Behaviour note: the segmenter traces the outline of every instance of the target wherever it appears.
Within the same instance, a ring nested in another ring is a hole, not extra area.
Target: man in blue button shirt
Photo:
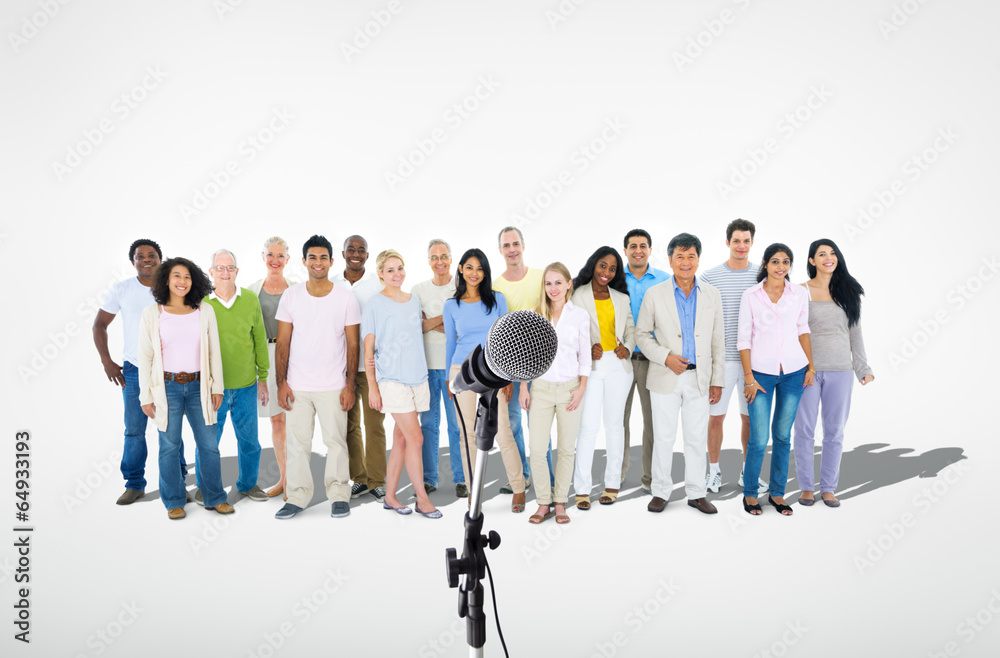
[[[641,486],[644,492],[651,493],[651,466],[654,440],[651,413],[650,397],[646,384],[648,361],[637,345],[631,356],[633,368],[633,382],[627,397],[624,415],[624,428],[625,432],[624,453],[622,468],[622,482],[625,482],[629,466],[630,424],[633,396],[638,391],[643,420],[642,449],[642,467]],[[649,265],[649,260],[652,250],[652,241],[648,232],[640,228],[636,228],[627,233],[624,239],[624,249],[628,265],[625,272],[633,321],[637,321],[641,305],[647,290],[657,284],[667,281],[670,277],[667,273]]]
[[[652,414],[655,439],[652,460],[652,499],[647,508],[650,512],[663,512],[673,488],[671,473],[673,451],[679,419],[682,424],[685,461],[685,489],[688,505],[703,513],[713,514],[718,511],[706,498],[705,473],[709,406],[720,398],[725,379],[725,347],[722,297],[716,288],[696,278],[701,249],[701,241],[691,234],[681,233],[669,241],[668,252],[673,276],[669,282],[654,287],[645,295],[636,324],[637,343],[649,360],[647,383],[653,408]]]

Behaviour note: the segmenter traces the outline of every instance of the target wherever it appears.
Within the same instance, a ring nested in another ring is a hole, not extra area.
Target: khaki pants
[[[341,390],[316,392],[293,391],[294,399],[291,411],[287,412],[286,475],[286,491],[289,503],[304,508],[308,506],[313,496],[313,479],[309,464],[310,460],[315,418],[318,417],[324,443],[328,449],[324,479],[327,497],[331,502],[350,501],[348,455],[346,439],[347,413],[342,410],[340,402]]]
[[[384,487],[386,482],[386,436],[384,426],[385,415],[381,412],[371,409],[368,402],[368,383],[364,373],[359,373],[357,378],[355,406],[347,413],[347,443],[349,455],[350,478],[356,483],[365,484],[370,490],[379,487]],[[361,420],[362,414],[364,421],[364,440],[362,440]]]
[[[548,469],[546,458],[553,418],[557,421],[557,456],[554,487],[556,503],[565,504],[568,500],[568,494],[573,475],[576,442],[582,413],[582,404],[572,411],[566,411],[571,399],[571,392],[580,386],[580,381],[577,377],[567,382],[553,383],[538,379],[533,382],[530,390],[529,431],[530,465],[533,473],[545,473]],[[548,505],[553,502],[550,488],[544,486],[543,482],[536,482],[535,493],[538,505]]]
[[[632,358],[633,374],[633,381],[627,397],[624,415],[624,453],[621,479],[624,484],[629,466],[630,430],[630,420],[632,408],[633,396],[638,391],[642,415],[643,426],[642,441],[642,466],[641,485],[647,488],[651,487],[651,470],[654,440],[650,394],[646,384],[649,362],[645,357]]]
[[[497,398],[498,429],[495,443],[499,448],[506,473],[514,493],[522,493],[526,490],[521,459],[511,430],[507,407],[502,394],[498,393]],[[460,446],[463,468],[467,468],[470,463],[473,471],[468,474],[466,480],[470,489],[474,486],[472,475],[474,471],[477,452],[474,428],[479,395],[470,391],[466,391],[455,396],[455,400],[470,436],[467,438],[463,430],[461,434]],[[460,370],[460,366],[452,366],[449,379],[450,382]],[[517,403],[516,389],[512,401],[513,405]],[[463,425],[460,419],[459,426],[461,431]],[[542,451],[544,460],[544,447]]]

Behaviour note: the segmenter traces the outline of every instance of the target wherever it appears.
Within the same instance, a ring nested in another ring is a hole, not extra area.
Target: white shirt
[[[558,342],[558,346],[555,358],[550,367],[539,379],[553,383],[567,382],[578,376],[585,377],[591,374],[592,362],[590,336],[590,315],[582,309],[567,301],[555,326]]]
[[[234,304],[241,293],[241,288],[237,285],[235,295],[227,301],[216,295],[214,290],[210,293],[209,298],[216,300],[221,304],[227,309],[231,309]]]
[[[449,299],[454,297],[456,289],[456,277],[453,276],[450,282],[442,286],[435,285],[432,279],[415,284],[411,291],[418,299],[424,314],[427,318],[431,318],[443,315],[444,304]],[[446,335],[436,329],[423,333],[423,340],[427,366],[428,370],[446,370]]]
[[[344,277],[343,273],[339,274],[335,279],[335,283],[344,286],[352,292],[358,303],[361,313],[363,313],[366,303],[375,295],[381,292],[384,286],[377,276],[372,275],[370,271],[366,271],[362,278],[353,284]],[[359,363],[358,372],[364,372],[364,349],[362,340],[359,351]]]
[[[137,276],[114,284],[107,292],[100,309],[115,315],[121,313],[123,324],[123,359],[133,364],[138,363],[138,334],[142,313],[145,308],[155,303],[152,294],[151,288],[143,285],[139,282]]]

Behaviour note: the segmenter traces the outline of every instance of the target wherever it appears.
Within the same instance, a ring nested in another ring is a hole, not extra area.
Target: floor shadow
[[[941,447],[917,454],[912,448],[890,448],[886,443],[873,443],[860,446],[843,453],[838,498],[845,500],[912,479],[936,477],[947,466],[968,458],[961,447]],[[742,496],[742,490],[737,483],[742,466],[742,451],[731,449],[722,451],[719,459],[724,482],[718,494],[708,494],[712,500],[728,500]],[[451,469],[449,448],[442,447],[439,454],[439,485],[429,498],[436,506],[450,504],[456,500]],[[648,496],[640,487],[642,448],[641,444],[630,448],[630,470],[620,489],[619,502]],[[484,488],[484,501],[503,495],[498,492],[508,481],[499,452],[494,448],[489,457]],[[314,494],[309,506],[327,502],[324,481],[326,455],[312,453],[310,463],[314,486]],[[245,498],[234,487],[238,474],[237,456],[228,456],[221,459],[223,486],[229,489],[227,503],[236,504]],[[279,480],[280,474],[272,448],[262,449],[258,480],[261,487],[267,489]],[[683,453],[674,453],[671,472],[674,488],[669,501],[685,500]],[[596,450],[592,467],[593,487],[592,496],[597,497],[604,488],[604,475],[607,459],[605,450]],[[397,496],[405,502],[415,498],[413,487],[404,470],[400,480]],[[799,487],[795,473],[795,456],[792,452],[786,492],[798,491]],[[539,480],[534,477],[527,496],[528,501],[534,500],[534,489],[542,482],[549,483],[548,476]],[[154,489],[138,502],[147,503],[160,499],[159,489]],[[771,456],[769,448],[761,470],[762,477],[767,481]],[[376,501],[373,496],[366,495],[350,502],[352,507]],[[196,484],[195,467],[192,462],[186,484],[190,487]],[[818,478],[820,466],[820,450],[817,446],[815,460],[815,473]],[[575,493],[571,485],[570,496]]]

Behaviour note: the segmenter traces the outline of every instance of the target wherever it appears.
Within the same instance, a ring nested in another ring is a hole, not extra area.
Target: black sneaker
[[[286,520],[291,518],[304,509],[291,503],[287,503],[275,514],[275,518],[281,520]]]
[[[353,483],[351,490],[351,498],[354,499],[358,498],[365,493],[369,491],[367,485],[360,483]]]
[[[382,502],[385,497],[386,493],[385,487],[376,487],[369,492],[377,501]]]

